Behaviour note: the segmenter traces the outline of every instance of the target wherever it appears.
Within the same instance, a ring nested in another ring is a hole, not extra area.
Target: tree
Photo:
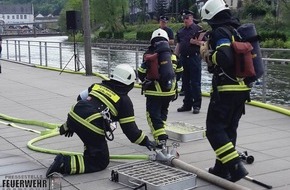
[[[196,15],[195,16],[197,17],[199,13],[198,13],[196,5],[196,0],[172,0],[169,7],[169,10],[171,13],[176,15],[176,19],[177,19],[182,10],[189,10],[193,11]]]
[[[155,12],[155,14],[158,19],[161,15],[165,15],[168,11],[167,6],[168,8],[168,5],[167,0],[158,0],[155,9],[156,14]]]
[[[120,0],[91,0],[91,17],[95,22],[103,24],[108,30],[114,33],[122,30],[122,26],[121,22],[124,26],[124,22],[122,22],[122,19],[123,19],[125,14],[128,13],[128,8],[129,6],[128,1]]]

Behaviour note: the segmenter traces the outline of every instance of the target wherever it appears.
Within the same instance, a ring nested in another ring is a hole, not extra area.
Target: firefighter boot
[[[241,179],[247,175],[248,173],[248,172],[244,166],[243,165],[241,161],[239,159],[239,161],[229,166],[229,170],[231,177],[230,181],[235,182]]]
[[[229,171],[227,167],[218,160],[216,160],[215,166],[208,169],[208,172],[214,175],[218,176],[227,180],[231,180],[231,176]]]
[[[56,156],[53,163],[51,164],[46,173],[46,177],[48,177],[53,173],[55,172],[63,174],[65,170],[64,167],[64,156],[61,154],[60,154]]]

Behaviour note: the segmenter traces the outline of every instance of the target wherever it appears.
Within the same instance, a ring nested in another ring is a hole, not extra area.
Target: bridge
[[[14,37],[12,38],[19,37],[31,37],[50,36],[57,36],[64,35],[64,33],[56,31],[53,29],[48,29],[48,27],[43,27],[43,25],[50,24],[57,24],[58,22],[58,20],[52,20],[50,21],[41,21],[22,23],[8,23],[6,24],[2,22],[1,24],[0,22],[0,29],[2,38],[7,38]]]
[[[4,34],[0,35],[2,36],[2,39],[9,38],[17,38],[32,37],[38,37],[53,36],[62,36],[67,35],[63,32],[48,32],[46,33],[26,33],[10,34]]]

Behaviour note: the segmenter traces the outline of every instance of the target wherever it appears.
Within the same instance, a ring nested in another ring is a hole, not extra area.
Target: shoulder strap
[[[231,39],[232,42],[236,41],[236,37],[240,39],[241,39],[241,38],[236,29],[230,26],[222,26],[224,27],[219,27],[222,28],[224,30]]]

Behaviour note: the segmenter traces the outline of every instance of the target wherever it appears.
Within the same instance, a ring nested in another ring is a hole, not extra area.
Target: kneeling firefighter
[[[250,89],[243,79],[237,78],[235,71],[235,59],[233,50],[230,45],[232,37],[225,30],[226,27],[237,28],[240,26],[238,19],[234,18],[227,4],[222,0],[208,0],[202,8],[201,11],[201,19],[209,24],[212,29],[208,41],[200,48],[200,52],[203,59],[208,64],[209,72],[213,73],[212,86],[213,91],[212,91],[206,119],[206,135],[208,140],[216,154],[215,166],[209,169],[210,173],[229,180],[235,182],[246,176],[248,173],[243,165],[236,149],[235,149],[237,137],[237,130],[240,118],[245,112],[245,102],[250,100]]]
[[[159,148],[165,145],[168,138],[165,130],[168,111],[169,103],[177,98],[177,80],[179,80],[183,69],[178,63],[177,58],[172,52],[168,43],[169,39],[166,31],[162,29],[156,29],[152,34],[151,40],[151,44],[148,49],[144,54],[144,59],[142,64],[138,69],[138,76],[142,83],[142,92],[146,98],[146,107],[147,121],[149,125],[156,143]]]
[[[84,144],[84,150],[83,155],[57,155],[54,161],[47,171],[46,176],[48,176],[54,172],[65,174],[75,174],[95,172],[103,170],[109,165],[109,152],[107,142],[107,140],[113,140],[113,129],[111,129],[112,122],[119,122],[123,132],[131,142],[142,146],[146,146],[150,151],[153,147],[153,143],[148,138],[137,126],[135,122],[133,105],[127,93],[133,88],[136,77],[136,74],[132,67],[126,64],[120,64],[111,72],[110,80],[97,84],[93,84],[86,90],[81,93],[78,98],[78,102],[74,105],[68,114],[67,121],[60,128],[60,134],[69,137],[76,133]]]

